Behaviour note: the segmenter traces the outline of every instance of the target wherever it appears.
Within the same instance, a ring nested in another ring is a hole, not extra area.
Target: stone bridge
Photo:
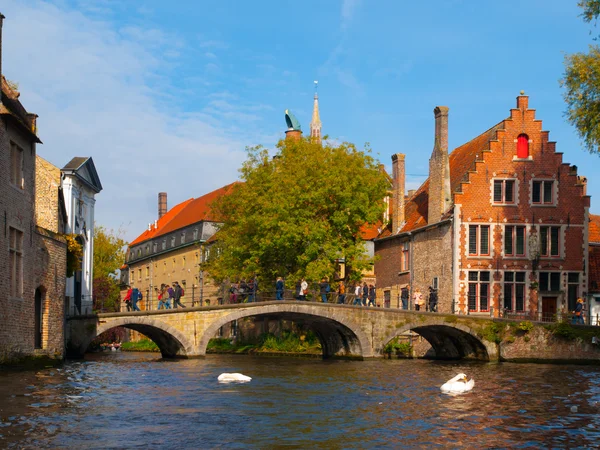
[[[506,321],[485,317],[419,312],[395,309],[316,303],[301,301],[270,301],[264,302],[153,311],[110,313],[69,318],[67,322],[67,354],[72,357],[82,356],[94,338],[107,330],[119,326],[135,330],[147,336],[156,343],[164,357],[201,357],[205,355],[209,340],[215,337],[220,327],[238,319],[249,317],[278,320],[287,320],[303,324],[314,332],[321,342],[324,358],[337,357],[366,358],[382,357],[384,346],[396,337],[411,331],[420,335],[429,342],[439,359],[471,359],[489,361],[502,359],[503,352],[494,331],[494,323],[500,323],[507,328]],[[546,335],[546,342],[536,341],[518,351],[515,359],[539,359],[541,345],[547,352],[548,341]],[[588,346],[592,358],[600,359],[600,347],[594,345]],[[573,348],[566,348],[565,353],[572,354]],[[545,357],[541,359],[572,359]]]

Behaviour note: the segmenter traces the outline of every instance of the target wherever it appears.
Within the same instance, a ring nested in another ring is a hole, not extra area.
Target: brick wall
[[[55,232],[59,232],[59,200],[58,195],[60,184],[60,169],[39,156],[36,156],[36,209],[35,216],[37,225],[48,230]]]

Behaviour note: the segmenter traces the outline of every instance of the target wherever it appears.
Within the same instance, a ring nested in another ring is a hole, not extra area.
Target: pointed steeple
[[[313,112],[312,119],[310,123],[310,135],[311,139],[314,139],[320,142],[321,140],[321,131],[322,125],[320,120],[318,100],[318,95],[317,91],[318,81],[314,81],[315,85],[314,103],[313,108]]]

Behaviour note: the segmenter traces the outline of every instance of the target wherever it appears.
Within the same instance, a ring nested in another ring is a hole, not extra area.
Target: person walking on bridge
[[[346,293],[346,289],[344,281],[340,281],[339,285],[338,286],[338,304],[344,304],[345,302]]]
[[[276,300],[283,300],[284,288],[284,282],[282,278],[283,277],[278,277],[276,283]]]
[[[354,293],[355,295],[353,305],[361,305],[361,297],[362,289],[360,283],[359,283],[357,284],[356,284]]]
[[[180,300],[182,295],[182,289],[178,282],[176,280],[174,283],[174,302],[173,307],[176,309],[179,305],[181,308],[185,308],[185,305],[182,304]]]

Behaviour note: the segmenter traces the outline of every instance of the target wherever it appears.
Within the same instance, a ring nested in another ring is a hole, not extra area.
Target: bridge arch
[[[185,334],[172,326],[159,320],[148,317],[134,317],[110,318],[101,318],[100,322],[97,326],[95,336],[92,336],[92,340],[104,332],[116,327],[120,326],[137,331],[149,337],[159,348],[163,357],[168,358],[179,357],[184,358],[190,356],[194,356],[193,345]]]
[[[393,339],[409,331],[415,332],[424,338],[430,343],[436,354],[436,359],[471,359],[488,361],[497,359],[498,353],[496,344],[482,339],[469,327],[459,323],[450,323],[441,319],[437,321],[429,321],[425,324],[407,324],[399,328],[385,338],[383,343],[382,348]]]
[[[341,317],[326,309],[319,309],[318,313],[314,311],[314,306],[297,303],[278,303],[274,304],[236,310],[217,319],[207,327],[198,344],[198,351],[201,356],[205,354],[209,340],[215,336],[220,327],[232,321],[249,317],[271,317],[275,319],[289,320],[298,323],[304,323],[316,334],[321,343],[324,358],[337,357],[357,357],[361,358],[374,356],[370,339],[357,323]]]

